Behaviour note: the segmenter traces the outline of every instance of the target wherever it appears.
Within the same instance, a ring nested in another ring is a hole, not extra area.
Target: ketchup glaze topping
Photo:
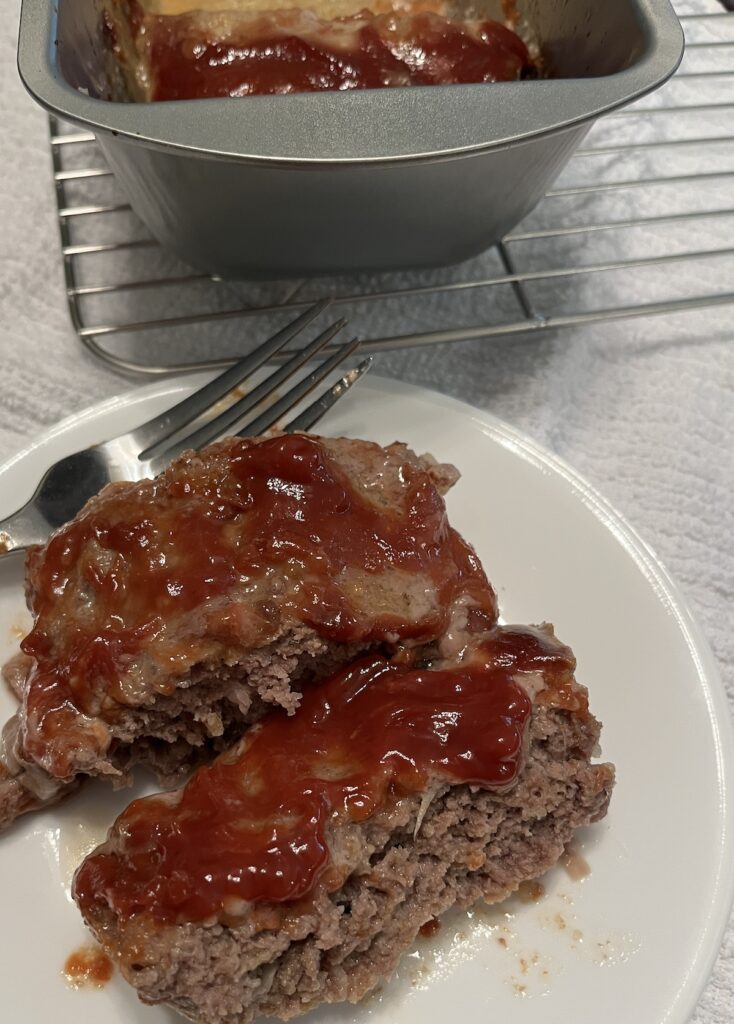
[[[360,441],[324,441],[304,435],[284,435],[260,442],[234,438],[181,458],[156,480],[108,486],[70,523],[28,556],[28,583],[35,626],[20,646],[35,661],[26,684],[21,723],[24,756],[62,779],[110,745],[109,723],[121,707],[137,706],[174,691],[178,680],[194,665],[220,658],[235,660],[240,653],[271,641],[290,623],[303,623],[330,640],[346,642],[428,642],[444,634],[458,601],[464,606],[467,632],[480,631],[496,621],[496,598],[473,551],[448,524],[444,503],[427,469],[402,445],[386,448]]]
[[[324,21],[307,11],[287,11],[234,22],[231,33],[222,38],[218,33],[207,34],[207,21],[199,16],[154,16],[146,19],[147,47],[152,100],[166,100],[374,88],[389,86],[492,82],[517,80],[534,68],[525,43],[512,31],[497,21],[455,21],[432,12],[375,14],[365,10],[350,17]]]
[[[330,872],[329,831],[336,826],[365,820],[403,796],[425,791],[432,782],[472,783],[489,788],[505,788],[513,782],[520,766],[524,732],[533,705],[522,679],[540,674],[550,689],[573,676],[573,655],[549,633],[529,627],[497,627],[488,634],[466,663],[445,670],[410,669],[390,663],[380,656],[367,656],[327,680],[307,688],[296,716],[276,711],[245,737],[238,749],[197,772],[180,792],[135,800],[113,825],[107,842],[84,861],[75,877],[74,894],[84,914],[97,902],[107,905],[122,921],[143,914],[159,922],[190,922],[234,917],[247,911],[243,904],[300,900],[320,884],[331,890],[342,885],[337,863]]]

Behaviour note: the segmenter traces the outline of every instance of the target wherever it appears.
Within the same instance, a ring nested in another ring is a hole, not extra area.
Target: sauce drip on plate
[[[105,952],[96,946],[83,946],[73,952],[67,959],[64,965],[64,974],[71,985],[76,988],[89,987],[102,988],[112,978],[113,970],[112,962]]]

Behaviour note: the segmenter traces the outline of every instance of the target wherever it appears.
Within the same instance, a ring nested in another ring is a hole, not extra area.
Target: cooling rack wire
[[[61,244],[70,317],[81,342],[97,357],[124,373],[155,375],[223,366],[273,325],[324,295],[332,295],[370,351],[504,337],[640,318],[687,314],[714,306],[734,308],[734,22],[715,0],[691,0],[676,4],[686,36],[686,52],[679,72],[660,92],[599,121],[539,207],[493,249],[461,266],[422,272],[251,283],[224,282],[193,271],[157,245],[127,205],[92,136],[51,118],[51,145]]]

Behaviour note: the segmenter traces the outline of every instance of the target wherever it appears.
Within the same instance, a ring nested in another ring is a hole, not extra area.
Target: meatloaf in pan
[[[186,452],[155,480],[110,484],[44,546],[29,550],[25,589],[35,623],[7,674],[20,699],[18,714],[5,727],[0,773],[0,824],[63,793],[85,776],[106,776],[116,785],[124,784],[135,761],[150,765],[164,782],[233,743],[268,707],[297,708],[300,688],[370,649],[403,660],[457,651],[497,620],[497,600],[473,551],[448,524],[442,493],[457,479],[456,471],[397,443],[385,448],[363,441],[284,434],[264,440],[228,439],[199,452]]]
[[[110,80],[120,79],[122,98],[143,101],[176,100],[423,85],[511,81],[538,75],[538,65],[525,43],[509,25],[519,20],[511,12],[506,24],[486,16],[486,3],[459,3],[436,0],[219,0],[207,4],[174,0],[104,0],[103,29],[111,58]]]
[[[167,1003],[200,1024],[247,1024],[259,1015],[289,1019],[326,1002],[360,999],[393,970],[423,924],[452,907],[500,900],[554,864],[577,829],[604,816],[613,782],[612,765],[591,763],[600,728],[588,709],[586,691],[574,681],[574,657],[549,628],[497,626],[461,658],[412,669],[371,654],[307,690],[295,717],[278,710],[252,729],[235,748],[195,774],[182,790],[135,801],[117,820],[105,843],[85,860],[75,876],[74,895],[85,919],[144,1001]]]

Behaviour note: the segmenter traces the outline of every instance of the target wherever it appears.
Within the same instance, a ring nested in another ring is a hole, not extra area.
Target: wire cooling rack
[[[95,355],[122,372],[156,375],[223,366],[275,324],[327,294],[333,297],[370,351],[516,335],[636,318],[680,314],[713,306],[734,307],[734,16],[713,0],[682,0],[677,5],[688,43],[683,63],[676,77],[658,93],[599,122],[536,210],[498,245],[473,261],[435,271],[251,283],[224,282],[190,270],[157,245],[127,205],[92,136],[51,119],[51,148],[69,312],[81,342]]]

